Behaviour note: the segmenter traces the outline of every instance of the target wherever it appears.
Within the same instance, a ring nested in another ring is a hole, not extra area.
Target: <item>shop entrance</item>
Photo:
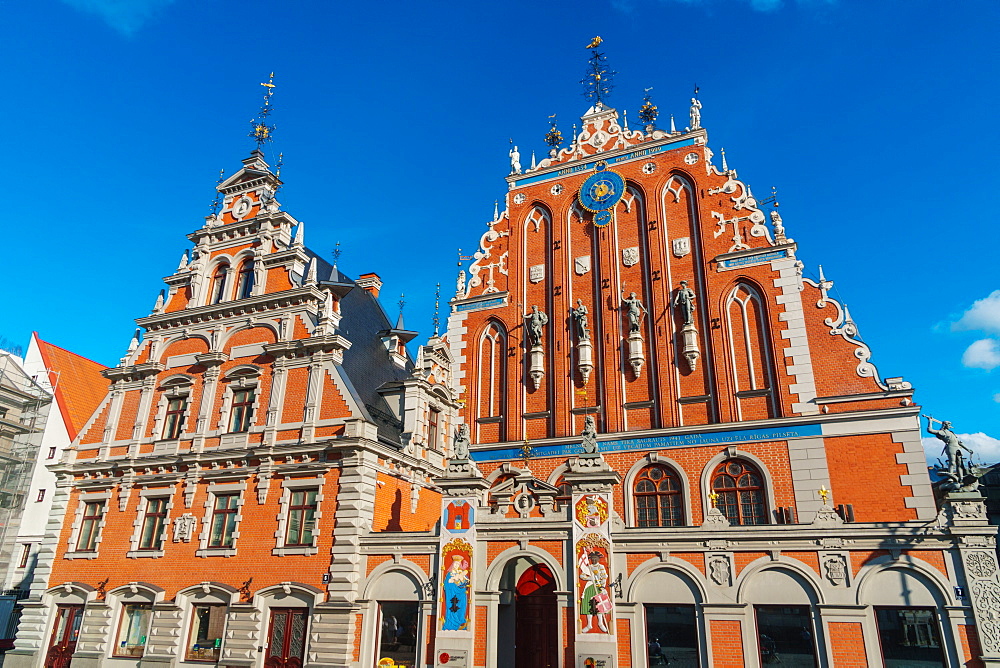
[[[555,580],[549,568],[543,564],[538,564],[528,568],[519,578],[515,589],[514,616],[515,668],[554,668],[558,665],[559,611],[557,603]]]
[[[55,622],[45,662],[45,668],[68,668],[77,644],[84,609],[84,605],[61,605],[57,606]]]

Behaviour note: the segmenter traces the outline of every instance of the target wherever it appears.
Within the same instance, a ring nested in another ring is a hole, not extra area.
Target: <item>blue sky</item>
[[[992,0],[946,3],[917,0],[582,0],[575,2],[454,3],[191,0],[0,0],[0,51],[3,63],[7,254],[0,268],[0,335],[26,345],[30,332],[109,365],[127,348],[135,317],[145,316],[188,243],[184,235],[203,223],[219,168],[232,173],[252,146],[246,134],[268,72],[275,71],[276,141],[267,152],[284,154],[282,204],[307,225],[307,244],[320,252],[342,243],[341,269],[352,275],[374,270],[382,276],[388,308],[405,292],[407,325],[429,333],[435,282],[453,286],[456,247],[472,250],[506,185],[508,137],[518,143],[526,162],[534,148],[541,156],[548,115],[557,113],[564,133],[587,107],[580,88],[590,38],[599,33],[618,77],[611,104],[635,114],[646,86],[663,112],[684,119],[692,86],[698,83],[711,143],[760,195],[777,186],[784,220],[811,277],[822,263],[837,297],[847,302],[881,374],[909,379],[928,412],[950,420],[995,459],[1000,454],[1000,356],[1000,288],[995,261],[1000,235],[994,207],[998,180],[998,65],[995,42],[1000,4]]]

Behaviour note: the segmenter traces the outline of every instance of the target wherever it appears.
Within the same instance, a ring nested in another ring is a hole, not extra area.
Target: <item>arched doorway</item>
[[[515,590],[514,612],[515,616],[515,668],[556,668],[558,664],[558,623],[559,619],[555,579],[549,568],[544,564],[536,564],[524,571],[518,580]]]

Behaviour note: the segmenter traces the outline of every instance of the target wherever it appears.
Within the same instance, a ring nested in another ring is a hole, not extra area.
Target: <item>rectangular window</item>
[[[813,637],[813,627],[810,606],[754,606],[756,618],[761,665],[779,664],[793,668],[813,668],[817,666],[816,647]]]
[[[31,543],[22,545],[22,552],[18,568],[25,568],[27,565],[30,557],[31,551]]]
[[[99,535],[100,523],[103,517],[104,501],[98,502],[89,502],[85,503],[77,546],[77,551],[95,551]]]
[[[151,619],[152,609],[150,604],[130,604],[123,604],[122,616],[114,649],[114,656],[123,657],[139,657],[143,655]]]
[[[428,419],[428,447],[435,449],[439,447],[438,438],[439,440],[439,423],[440,411],[432,409],[430,409]]]
[[[46,490],[41,488],[38,492],[37,499],[36,497],[36,502],[40,502],[44,500],[46,492]]]
[[[56,447],[50,447],[48,452],[47,459],[51,459],[55,458],[57,449]]]
[[[699,637],[696,619],[696,613],[694,605],[645,605],[645,611],[648,666],[699,666]]]
[[[209,542],[209,547],[218,548],[229,548],[233,546],[239,495],[235,494],[216,495],[213,510]]]
[[[931,608],[913,608],[875,607],[875,613],[885,668],[903,668],[913,666],[919,666],[929,668],[944,668],[946,664],[941,644],[939,627],[935,609]]]
[[[166,412],[164,429],[162,439],[177,439],[182,433],[187,405],[187,397],[169,399]]]
[[[192,615],[192,621],[185,660],[194,661],[216,662],[220,659],[222,641],[226,618],[226,605],[194,605]]]
[[[148,550],[162,550],[162,537],[167,509],[167,498],[162,497],[148,499],[140,535],[139,549]]]
[[[413,602],[379,602],[380,616],[381,618],[378,659],[391,658],[397,666],[404,666],[409,668],[417,665],[417,652],[418,632],[420,620],[419,603]]]
[[[244,432],[248,430],[251,423],[254,399],[254,390],[238,390],[233,393],[233,399],[231,417],[230,432]]]
[[[308,490],[291,491],[285,546],[312,546],[314,533],[318,490],[312,489]]]

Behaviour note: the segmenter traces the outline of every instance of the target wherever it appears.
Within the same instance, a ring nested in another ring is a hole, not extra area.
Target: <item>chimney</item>
[[[355,280],[355,284],[372,294],[373,297],[378,298],[380,289],[382,286],[382,282],[379,276],[375,272],[363,274]]]

